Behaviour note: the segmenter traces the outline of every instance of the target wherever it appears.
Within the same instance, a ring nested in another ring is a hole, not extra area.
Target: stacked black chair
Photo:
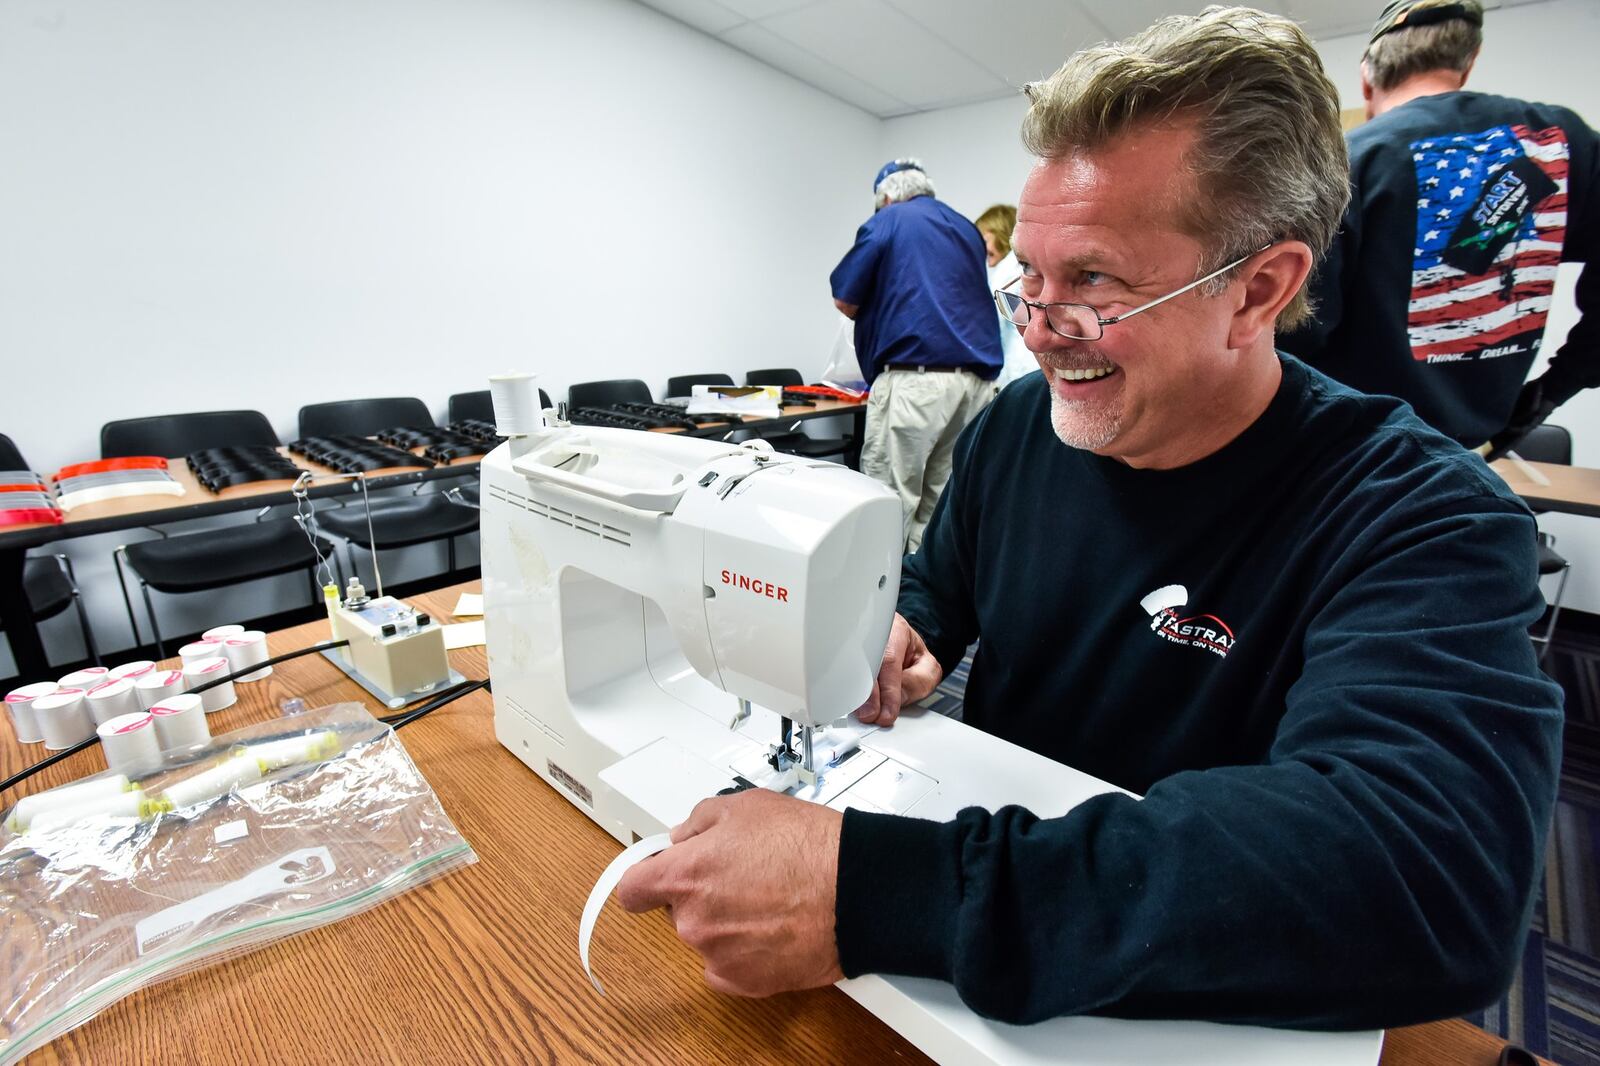
[[[1561,606],[1561,601],[1570,571],[1570,562],[1554,550],[1555,536],[1542,532],[1537,532],[1538,548],[1538,573],[1540,577],[1560,574],[1555,597],[1551,604],[1549,621],[1542,635],[1530,638],[1539,646],[1539,657],[1542,661],[1551,644]],[[1571,434],[1566,428],[1547,424],[1537,427],[1512,449],[1522,458],[1529,461],[1565,465],[1570,465],[1572,460]],[[1543,513],[1535,507],[1535,513]]]
[[[604,408],[621,403],[652,403],[653,399],[646,384],[640,379],[611,379],[607,380],[578,383],[569,387],[568,402],[569,411],[576,411],[583,408]]]
[[[793,368],[775,368],[772,369],[753,370],[747,373],[745,381],[746,385],[773,385],[786,387],[801,385],[805,383],[801,374]]]
[[[695,385],[712,385],[731,386],[735,383],[729,375],[717,373],[704,373],[691,375],[675,376],[668,379],[665,395],[671,397],[691,397]]]
[[[255,522],[188,534],[169,535],[159,530],[160,539],[119,546],[113,554],[135,641],[142,643],[124,572],[124,566],[138,578],[159,658],[167,657],[150,589],[169,594],[200,592],[304,569],[310,579],[313,605],[322,600],[316,572],[317,551],[331,557],[332,545],[319,538],[316,552],[301,525],[292,518],[265,519],[270,507],[257,513]],[[104,458],[140,455],[179,456],[214,449],[257,446],[274,448],[280,443],[267,418],[255,410],[192,413],[115,421],[102,426],[101,453]]]
[[[476,531],[478,524],[477,511],[448,500],[443,493],[421,493],[421,483],[412,494],[370,499],[370,525],[367,509],[359,500],[353,505],[320,510],[316,519],[322,528],[343,539],[352,573],[357,573],[352,544],[370,552],[445,540],[450,571],[456,570],[455,537]],[[382,398],[332,402],[305,406],[299,411],[299,430],[302,438],[343,436],[366,437],[385,431],[409,428],[427,430],[435,428],[432,417],[422,400],[414,398]],[[420,465],[433,465],[423,459]]]
[[[86,650],[97,665],[101,660],[79,589],[76,584],[70,560],[63,554],[27,558],[23,572],[23,585],[33,622],[38,623],[59,615],[70,606],[75,606]],[[0,433],[0,470],[31,470],[19,450],[8,436]]]

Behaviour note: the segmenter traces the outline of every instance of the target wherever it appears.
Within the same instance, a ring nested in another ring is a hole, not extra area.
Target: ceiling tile
[[[968,0],[885,0],[888,4],[1015,88],[1053,73],[1072,53],[1103,38],[1104,33],[1096,23],[1063,0],[1013,0],[1000,7],[972,3]]]
[[[815,4],[819,0],[720,0],[728,7],[746,19],[757,20]]]
[[[745,17],[731,10],[716,0],[640,0],[645,4],[695,28],[711,34],[719,34],[745,21]]]
[[[907,103],[775,35],[758,24],[748,23],[722,34],[722,40],[766,63],[838,98],[880,117],[903,113],[909,109]]]

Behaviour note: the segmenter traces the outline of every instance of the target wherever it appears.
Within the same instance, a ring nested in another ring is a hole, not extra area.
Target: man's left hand
[[[759,788],[702,801],[672,833],[673,846],[630,869],[617,887],[618,902],[633,913],[666,906],[680,937],[703,957],[706,984],[718,992],[755,997],[826,985],[843,979],[835,937],[835,898],[842,815],[831,809]]]

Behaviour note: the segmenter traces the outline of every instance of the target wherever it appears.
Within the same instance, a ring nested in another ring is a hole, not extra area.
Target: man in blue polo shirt
[[[904,158],[885,165],[873,181],[877,212],[857,232],[855,243],[829,277],[836,306],[855,322],[855,344],[863,375],[870,387],[861,470],[892,487],[901,498],[907,551],[915,552],[950,473],[956,437],[993,397],[1003,359],[985,267],[985,244],[973,223],[935,198],[935,189],[918,161]]]

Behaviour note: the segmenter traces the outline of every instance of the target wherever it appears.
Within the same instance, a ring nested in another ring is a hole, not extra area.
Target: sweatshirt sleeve
[[[969,500],[970,486],[983,482],[972,466],[980,449],[978,442],[995,404],[990,404],[961,432],[954,451],[951,475],[936,505],[917,552],[904,557],[897,610],[926,643],[947,677],[959,663],[978,632],[977,612],[973,597],[976,532],[973,516],[981,502]]]
[[[1563,249],[1563,260],[1584,263],[1574,292],[1580,318],[1570,329],[1563,344],[1551,358],[1547,371],[1540,379],[1543,397],[1559,406],[1584,389],[1600,386],[1600,261],[1600,177],[1600,139],[1574,116],[1567,128],[1573,129],[1572,152],[1585,152],[1589,158],[1582,168],[1589,176],[1591,187],[1584,203],[1570,202],[1569,231]],[[1579,160],[1573,160],[1573,173],[1578,172]]]
[[[1502,992],[1518,957],[1537,882],[1559,766],[1561,694],[1537,669],[1525,628],[1539,613],[1532,520],[1511,501],[1483,495],[1390,534],[1323,602],[1305,631],[1303,665],[1265,763],[1179,773],[1158,782],[1142,800],[1106,793],[1045,821],[1018,807],[964,810],[948,824],[849,810],[841,838],[836,913],[841,966],[848,976],[875,972],[947,979],[978,1014],[1016,1024],[1078,1012],[1336,1029],[1398,1026],[1449,1016],[1483,1006]]]

